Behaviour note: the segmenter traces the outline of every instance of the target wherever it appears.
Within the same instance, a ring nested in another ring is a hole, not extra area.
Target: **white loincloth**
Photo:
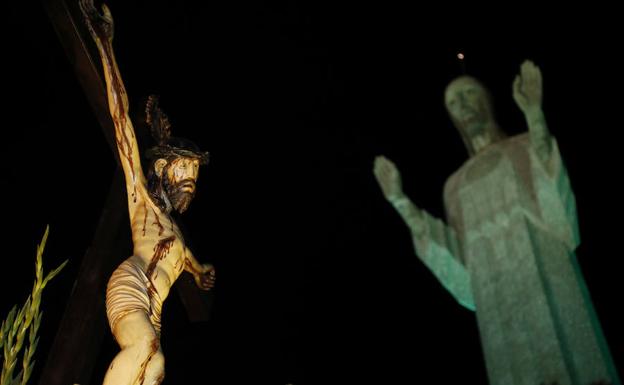
[[[113,332],[118,321],[131,312],[140,311],[144,312],[149,318],[157,334],[160,335],[162,302],[155,288],[150,296],[148,289],[152,284],[139,265],[129,259],[120,264],[118,268],[114,271],[108,282],[106,294],[106,309],[110,327]]]

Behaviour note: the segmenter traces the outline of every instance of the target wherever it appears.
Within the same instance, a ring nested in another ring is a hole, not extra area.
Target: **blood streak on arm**
[[[185,257],[184,263],[187,268],[187,270],[193,274],[193,275],[200,274],[201,274],[201,272],[195,269],[190,259],[186,258]]]
[[[103,40],[101,47],[101,52],[108,88],[109,109],[115,126],[115,135],[117,147],[124,166],[124,170],[127,172],[126,177],[131,179],[128,183],[132,185],[132,192],[133,202],[136,203],[137,199],[136,185],[137,181],[137,172],[142,175],[142,173],[134,129],[128,115],[128,100],[126,91],[118,69],[113,50],[111,41]]]

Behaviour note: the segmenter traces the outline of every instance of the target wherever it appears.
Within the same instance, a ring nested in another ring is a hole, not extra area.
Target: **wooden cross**
[[[131,233],[128,219],[124,177],[119,164],[119,158],[114,136],[114,126],[108,111],[108,104],[99,55],[83,21],[77,0],[43,0],[47,13],[89,102],[102,129],[117,162],[117,169],[92,242],[84,257],[68,303],[39,381],[39,385],[60,385],[77,384],[86,385],[91,382],[92,372],[107,326],[104,301],[107,280],[115,267],[129,256],[132,249]],[[190,321],[207,321],[209,313],[207,304],[189,274],[183,274],[176,284]],[[145,133],[137,132],[139,138],[146,137]]]

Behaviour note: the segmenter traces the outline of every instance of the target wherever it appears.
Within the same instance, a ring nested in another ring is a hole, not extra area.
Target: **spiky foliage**
[[[18,311],[16,305],[12,308],[7,317],[2,323],[0,330],[0,354],[3,359],[2,371],[0,377],[0,385],[26,385],[31,375],[35,362],[33,358],[39,340],[38,331],[41,323],[42,315],[40,308],[42,291],[50,280],[60,272],[66,264],[67,260],[58,267],[50,272],[43,278],[42,256],[49,232],[49,226],[47,226],[41,242],[37,247],[36,268],[36,278],[34,282],[32,291],[22,307]],[[23,347],[25,347],[22,357],[21,368],[17,376],[13,377],[14,370],[18,362],[18,356]],[[27,347],[23,346],[27,337]]]

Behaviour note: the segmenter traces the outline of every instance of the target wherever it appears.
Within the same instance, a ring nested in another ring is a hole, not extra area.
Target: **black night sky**
[[[442,101],[444,85],[462,71],[455,56],[460,50],[466,54],[465,70],[491,88],[500,125],[511,134],[525,130],[523,117],[511,98],[511,85],[522,61],[528,57],[541,67],[544,78],[544,110],[552,133],[556,136],[576,194],[582,242],[576,253],[617,366],[624,369],[624,317],[621,313],[621,172],[621,93],[621,72],[613,56],[615,26],[605,17],[578,10],[553,18],[531,18],[503,11],[485,20],[436,15],[387,2],[332,5],[315,2],[208,2],[200,6],[188,1],[110,1],[116,24],[114,47],[134,111],[148,94],[157,93],[177,135],[191,138],[211,154],[211,163],[200,171],[197,197],[180,220],[197,258],[217,266],[217,288],[205,297],[212,304],[209,322],[191,323],[174,289],[164,305],[162,345],[167,362],[166,384],[411,384],[435,377],[435,383],[487,383],[474,314],[458,305],[414,255],[407,228],[383,199],[371,172],[374,155],[383,154],[396,161],[403,173],[405,189],[416,204],[441,218],[443,182],[467,157],[460,138],[447,117]],[[4,35],[5,91],[1,198],[5,208],[0,318],[15,304],[24,302],[34,279],[35,247],[48,223],[52,229],[44,260],[47,271],[69,258],[68,267],[44,290],[44,315],[33,384],[37,383],[84,254],[90,244],[114,175],[115,159],[41,3],[13,6],[8,15],[10,33]],[[108,329],[94,369],[92,384],[99,384],[117,348]]]

